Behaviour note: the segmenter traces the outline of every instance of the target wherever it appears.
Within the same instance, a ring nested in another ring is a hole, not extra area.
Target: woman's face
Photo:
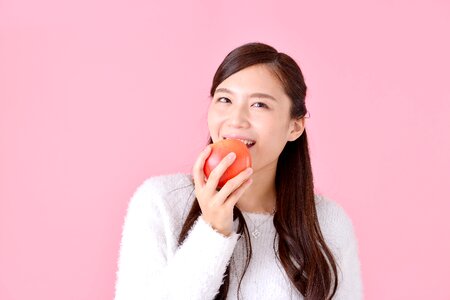
[[[221,83],[216,89],[208,110],[208,126],[213,142],[226,138],[239,138],[254,143],[249,149],[251,153],[254,172],[276,168],[279,155],[288,141],[292,141],[299,137],[303,131],[304,125],[304,118],[296,120],[290,118],[291,101],[285,93],[281,84],[265,65],[260,64],[248,67],[230,76]]]

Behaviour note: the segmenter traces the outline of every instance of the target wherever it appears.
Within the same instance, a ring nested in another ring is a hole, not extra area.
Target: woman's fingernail
[[[231,160],[235,158],[236,156],[237,155],[233,152],[232,152],[228,154],[228,159]]]
[[[252,168],[248,168],[246,171],[246,174],[249,175],[253,173],[253,169]]]

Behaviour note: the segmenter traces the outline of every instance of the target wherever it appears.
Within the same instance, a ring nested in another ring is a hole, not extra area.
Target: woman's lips
[[[247,148],[250,148],[254,146],[256,142],[253,140],[246,137],[240,136],[224,136],[223,139],[234,139],[239,140],[245,144],[246,144]]]

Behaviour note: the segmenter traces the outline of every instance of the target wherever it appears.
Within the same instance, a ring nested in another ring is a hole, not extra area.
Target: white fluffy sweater
[[[182,245],[178,247],[177,240],[183,223],[195,198],[191,174],[174,174],[149,178],[137,189],[130,201],[124,223],[120,248],[115,289],[115,300],[188,299],[199,299],[204,300],[213,299],[222,284],[227,265],[231,263],[230,285],[227,299],[237,299],[237,286],[245,261],[244,239],[234,232],[231,236],[226,237],[216,231],[199,216]],[[257,238],[251,236],[251,241],[253,254],[250,264],[241,284],[240,299],[303,299],[302,295],[291,284],[274,251],[273,244],[276,231],[270,215],[251,213],[244,216],[251,232],[254,224],[262,224],[257,228],[262,234]],[[339,279],[337,293],[334,299],[362,299],[362,287],[356,237],[350,220],[342,208],[335,203],[316,194],[316,204],[319,221],[325,240],[335,257],[338,265]],[[235,220],[235,232],[239,221]]]

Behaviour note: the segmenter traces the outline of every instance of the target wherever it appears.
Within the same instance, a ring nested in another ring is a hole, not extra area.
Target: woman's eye
[[[227,98],[225,97],[221,97],[217,99],[217,102],[226,103],[228,102],[226,101],[231,101]]]
[[[256,102],[255,105],[259,105],[256,107],[268,108],[268,106],[264,103],[260,102]]]
[[[231,103],[231,100],[225,97],[220,97],[218,98],[217,98],[216,102],[222,103],[226,104],[224,103]],[[256,102],[252,105],[255,106],[258,108],[269,108],[265,103],[261,102]]]

